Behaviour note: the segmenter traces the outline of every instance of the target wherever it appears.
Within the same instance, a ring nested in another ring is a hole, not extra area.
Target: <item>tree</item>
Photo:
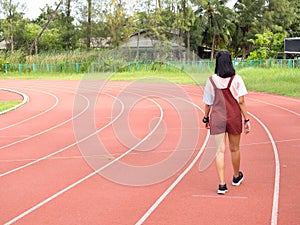
[[[264,10],[265,0],[255,0],[251,1],[245,0],[238,0],[234,7],[236,15],[235,21],[236,29],[234,36],[234,42],[235,56],[239,55],[241,50],[243,60],[245,59],[250,50],[250,44],[248,40],[255,37],[253,36],[260,31],[259,26],[261,24]]]
[[[178,23],[176,28],[179,29],[179,35],[181,36],[183,33],[183,37],[184,36],[187,48],[187,59],[190,60],[191,42],[191,38],[190,31],[195,22],[195,16],[191,6],[189,6],[186,0],[182,0],[180,6],[178,6],[179,11],[177,15],[175,13],[175,15],[177,18],[177,23]]]
[[[263,17],[263,24],[262,22],[263,27],[266,27],[273,32],[285,32],[290,27],[294,20],[294,18],[298,15],[295,15],[295,11],[292,4],[291,5],[292,1],[288,0],[267,0],[266,3],[265,11]]]
[[[6,33],[5,38],[9,40],[10,45],[10,49],[13,54],[14,51],[14,26],[17,21],[17,19],[21,17],[22,18],[24,14],[23,12],[25,8],[26,7],[18,2],[13,2],[13,0],[0,0],[0,6],[2,9],[2,13],[6,19],[8,23],[8,30],[6,26],[4,33]]]
[[[51,21],[54,19],[55,15],[59,8],[62,3],[63,0],[60,0],[52,14],[49,15],[47,23],[44,25],[38,35],[37,35],[32,43],[28,49],[28,53],[31,54],[33,47],[35,47],[35,53],[38,54],[38,41],[39,39],[48,27]]]
[[[136,56],[136,60],[139,60],[140,58],[140,40],[141,32],[145,30],[146,26],[146,19],[147,17],[146,12],[136,12],[133,17],[133,25],[134,23],[133,32],[136,33],[137,33],[137,47]]]
[[[296,0],[291,0],[290,3],[290,5],[294,12],[293,17],[293,21],[289,28],[287,30],[289,34],[289,36],[294,37],[300,37],[300,1]],[[290,13],[292,13],[291,11]]]
[[[87,25],[87,31],[86,36],[87,40],[86,45],[87,43],[87,50],[90,50],[91,41],[92,29],[92,0],[87,0],[88,8]]]
[[[134,29],[132,29],[133,25],[133,18],[131,17],[127,17],[126,14],[124,6],[124,2],[121,0],[112,0],[106,17],[107,25],[107,31],[110,35],[112,47],[119,47],[124,41],[128,40],[129,36],[132,34]]]
[[[268,31],[262,34],[256,34],[256,39],[250,39],[249,42],[253,44],[253,46],[254,50],[250,52],[249,60],[250,59],[261,59],[274,58],[277,54],[278,52],[282,52],[283,50],[283,45],[284,39],[285,37],[283,33],[275,33],[275,34],[270,31]]]
[[[199,34],[201,35],[200,44],[206,46],[211,46],[211,54],[210,58],[213,59],[216,47],[225,46],[227,45],[230,39],[231,35],[229,29],[232,25],[231,23],[229,10],[225,5],[227,1],[208,0],[210,1],[196,1],[196,3],[199,7],[196,12],[196,16],[198,17],[198,21],[196,23],[198,27],[194,28],[200,30]]]
[[[73,18],[71,16],[71,0],[66,0],[66,8],[65,12],[66,16],[65,15],[66,29],[67,27],[66,31],[67,31],[65,35],[64,36],[65,41],[67,50],[70,52],[71,48],[71,39],[73,35],[75,35],[73,31],[74,31],[74,25],[72,24],[73,20]]]

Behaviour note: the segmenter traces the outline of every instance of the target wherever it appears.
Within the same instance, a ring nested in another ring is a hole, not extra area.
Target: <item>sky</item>
[[[57,1],[55,0],[18,0],[19,3],[24,4],[26,5],[27,9],[25,12],[25,17],[27,17],[31,19],[35,19],[40,15],[41,11],[40,9],[45,7],[46,5],[47,4],[51,6]]]
[[[41,13],[40,8],[43,8],[48,2],[48,5],[53,6],[55,2],[58,2],[58,0],[17,0],[22,4],[26,4],[27,8],[27,9],[25,13],[25,17],[27,17],[31,19],[33,19],[37,18],[40,14]],[[236,0],[230,0],[228,4],[229,7],[233,7],[234,3],[235,5]],[[133,0],[129,0],[127,1],[131,1]]]

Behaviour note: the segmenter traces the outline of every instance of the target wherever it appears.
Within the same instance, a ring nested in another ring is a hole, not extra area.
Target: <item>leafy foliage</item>
[[[249,59],[261,59],[274,58],[283,48],[284,36],[282,33],[278,33],[274,34],[270,31],[268,31],[262,34],[256,34],[256,39],[250,39],[249,42],[255,46],[256,46],[255,50],[250,53]]]
[[[221,1],[213,0],[134,0],[129,2],[124,0],[105,0],[101,1],[89,0],[64,0],[58,11],[46,4],[36,19],[24,18],[25,7],[16,0],[0,0],[0,41],[5,40],[8,54],[1,54],[3,62],[11,59],[11,55],[15,53],[21,62],[26,60],[27,50],[48,21],[51,16],[53,19],[36,44],[37,53],[53,53],[86,51],[93,47],[97,49],[118,47],[127,42],[132,35],[145,31],[151,39],[167,42],[174,41],[174,34],[176,34],[175,41],[179,44],[184,43],[187,50],[197,51],[200,46],[211,50],[210,58],[213,59],[215,51],[226,48],[233,52],[234,57],[260,59],[275,57],[277,53],[283,51],[283,38],[300,36],[300,0],[237,0],[233,8],[229,8],[226,0]],[[21,51],[23,56],[19,58]]]

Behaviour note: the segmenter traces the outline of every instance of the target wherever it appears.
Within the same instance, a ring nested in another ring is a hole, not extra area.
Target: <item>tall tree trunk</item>
[[[213,34],[213,37],[211,49],[211,55],[210,60],[213,60],[214,56],[215,48],[215,40],[216,36],[217,35]]]
[[[92,0],[87,0],[88,4],[88,18],[87,33],[87,44],[86,42],[87,46],[87,50],[90,50],[91,44],[91,31],[92,23],[91,25],[92,20],[91,22],[92,8]]]
[[[10,0],[9,3],[9,16],[10,32],[10,37],[11,53],[15,52],[14,51],[14,42],[13,27],[13,21],[12,6],[12,0]]]
[[[71,49],[71,33],[70,35],[71,29],[71,0],[66,0],[66,10],[67,22],[67,26],[68,32],[67,30],[67,35],[66,46],[69,53]]]
[[[136,60],[139,61],[139,52],[140,38],[140,28],[138,31],[137,47]]]
[[[187,61],[190,61],[190,32],[186,30],[183,31],[183,32],[185,40],[187,44]],[[186,0],[182,0],[181,5],[182,3],[181,8],[182,6],[184,20],[187,21],[188,17],[187,19],[187,13]]]
[[[34,42],[35,48],[35,53],[37,56],[38,52],[38,40],[36,37]]]
[[[157,0],[157,8],[161,8],[161,0]]]
[[[242,47],[242,59],[246,59],[246,47],[244,44]]]
[[[54,11],[49,17],[47,22],[43,27],[41,31],[35,38],[33,42],[28,49],[28,54],[30,55],[32,51],[33,47],[37,46],[38,40],[42,35],[44,32],[48,27],[51,21],[54,19],[55,15],[63,1],[64,0],[60,0],[60,1],[57,5]],[[37,47],[36,48],[37,50]],[[37,55],[37,52],[36,53]]]
[[[190,31],[187,31],[187,47],[188,57],[188,61],[190,61],[190,55],[191,51],[190,46]]]

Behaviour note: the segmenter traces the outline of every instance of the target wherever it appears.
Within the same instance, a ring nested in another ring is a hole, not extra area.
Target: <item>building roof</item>
[[[122,47],[126,47],[135,48],[139,47],[140,48],[152,48],[156,46],[157,44],[161,44],[162,42],[163,41],[156,40],[150,37],[148,33],[148,31],[144,30],[139,33],[136,33],[130,37],[130,40],[126,43],[123,44]],[[179,47],[179,45],[176,41],[174,37],[170,42],[172,47]],[[176,36],[175,32],[174,35],[175,36]],[[182,45],[184,45],[183,42]]]

